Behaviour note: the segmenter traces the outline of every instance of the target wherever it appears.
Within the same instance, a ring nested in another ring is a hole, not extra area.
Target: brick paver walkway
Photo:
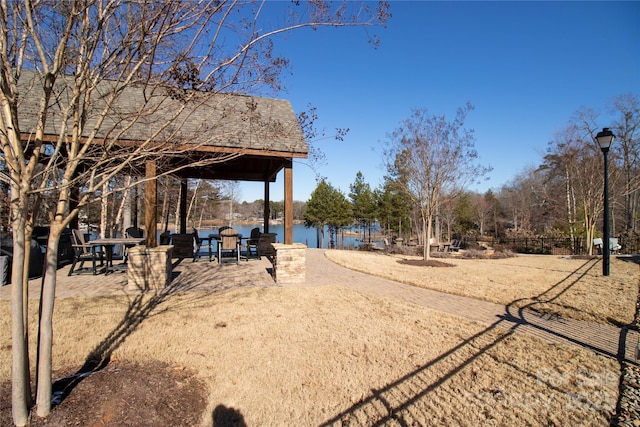
[[[563,342],[581,346],[610,357],[619,358],[623,355],[627,361],[638,364],[637,354],[640,338],[638,332],[605,324],[600,324],[570,319],[544,317],[535,312],[416,287],[350,270],[327,260],[322,249],[307,249],[306,254],[306,280],[304,284],[285,286],[312,286],[337,285],[380,296],[417,304],[487,325],[497,325],[533,335],[551,342]],[[264,257],[260,260],[242,261],[239,266],[234,264],[219,266],[216,262],[183,260],[174,267],[175,278],[172,283],[176,289],[221,290],[243,287],[254,287],[277,286],[269,275],[270,261]],[[90,274],[67,276],[69,265],[58,271],[57,290],[56,294],[58,298],[82,296],[87,297],[122,294],[126,293],[127,274],[121,272],[94,276]],[[40,278],[30,281],[29,292],[31,298],[39,298]],[[11,286],[2,286],[0,290],[0,299],[10,299]]]
[[[443,312],[488,325],[496,324],[516,331],[530,334],[551,342],[563,342],[581,346],[610,357],[619,358],[623,353],[625,360],[638,364],[637,352],[640,341],[640,334],[636,331],[619,328],[613,325],[592,323],[578,320],[546,317],[535,312],[465,297],[442,293],[372,276],[344,268],[333,263],[326,258],[323,250],[310,249],[306,251],[307,258],[306,285],[335,284],[353,289],[424,306]]]

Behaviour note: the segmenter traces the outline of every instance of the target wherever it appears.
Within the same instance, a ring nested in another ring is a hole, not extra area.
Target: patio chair
[[[235,259],[236,263],[239,264],[240,258],[240,243],[239,234],[234,228],[226,228],[220,232],[218,243],[218,258],[219,264],[223,263],[224,254],[227,254],[227,260],[231,260]]]
[[[618,238],[610,238],[609,241],[609,247],[611,252],[615,252],[617,253],[622,247],[618,242]]]
[[[182,259],[193,258],[194,254],[194,238],[193,233],[178,233],[170,235],[171,241],[171,245],[173,246],[172,257]]]
[[[171,239],[171,233],[167,230],[166,230],[160,234],[159,239],[160,245],[170,245]]]
[[[622,247],[618,242],[618,238],[609,238],[609,252],[611,253],[615,253],[619,251]],[[598,253],[598,255],[603,255],[603,239],[601,238],[594,238],[593,241],[593,246],[597,249]]]
[[[79,269],[82,269],[85,261],[92,261],[92,271],[93,275],[97,275],[96,264],[96,259],[99,258],[101,267],[103,264],[103,259],[102,252],[98,255],[93,247],[85,242],[84,234],[76,229],[72,229],[72,245],[74,252],[74,256],[72,265],[67,276],[71,276],[74,272],[77,263],[80,262]]]
[[[194,263],[201,255],[201,249],[208,249],[208,255],[209,261],[212,261],[212,238],[201,238],[199,235],[198,230],[194,228],[193,231],[194,246],[193,261]]]
[[[449,252],[457,252],[459,251],[461,246],[461,242],[460,240],[454,239],[448,249]]]
[[[125,230],[125,236],[131,238],[143,238],[144,236],[144,231],[141,229],[137,227],[130,227]],[[124,252],[124,261],[125,265],[128,261],[128,250],[136,245],[125,245]]]
[[[246,248],[247,250],[246,255],[247,261],[250,256],[260,259],[259,247],[260,229],[259,227],[254,227],[250,233],[250,237],[246,241]]]
[[[602,255],[603,251],[603,242],[602,238],[594,238],[592,242],[593,246],[597,249],[598,253],[598,255]]]

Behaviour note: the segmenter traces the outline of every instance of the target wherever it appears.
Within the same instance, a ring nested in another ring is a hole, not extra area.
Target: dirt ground
[[[47,418],[34,418],[28,426],[194,426],[199,425],[202,414],[206,406],[206,389],[203,383],[197,379],[193,373],[183,368],[172,367],[156,361],[140,362],[122,361],[114,359],[103,369],[84,378],[76,376],[76,372],[57,372],[56,378],[60,378],[54,388],[54,392],[69,393]],[[10,390],[7,384],[2,384],[0,402],[3,409],[0,422],[4,426],[13,425],[4,410],[10,407]]]
[[[167,296],[154,295],[59,299],[56,304],[54,358],[55,377],[63,379],[87,366],[102,366],[93,373],[73,381],[65,379],[69,393],[45,421],[34,419],[31,426],[103,426],[408,425],[502,426],[507,425],[608,425],[616,405],[620,367],[615,361],[577,347],[552,344],[504,329],[493,328],[415,305],[393,301],[342,288],[339,283],[321,287],[278,287],[192,292]],[[465,282],[473,282],[472,296],[495,294],[498,300],[534,300],[542,293],[533,284],[542,277],[551,285],[580,267],[556,261],[555,257],[520,257],[510,260],[471,260],[470,264],[453,260],[454,268],[439,268],[401,264],[393,257],[351,252],[351,266],[365,267],[375,274],[374,264],[394,276],[405,270],[405,281],[416,274],[435,287],[450,283],[453,290],[465,289]],[[9,302],[0,300],[0,425],[11,425],[10,402],[10,339]],[[626,321],[634,315],[628,303],[609,302],[608,292],[600,292],[598,308],[588,305],[588,317]],[[638,268],[617,265],[610,284],[622,293],[638,286]],[[577,294],[588,291],[595,283],[581,285],[599,274],[591,269],[576,277]],[[343,264],[349,256],[332,250],[330,257]],[[551,310],[567,304],[562,294],[552,301]],[[517,290],[504,296],[508,276]],[[571,314],[586,302],[571,303]],[[29,333],[35,337],[35,324]]]

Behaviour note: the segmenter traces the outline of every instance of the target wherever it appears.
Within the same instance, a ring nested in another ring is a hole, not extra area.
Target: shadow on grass
[[[221,405],[217,405],[212,414],[212,427],[247,427],[241,412],[239,410]]]
[[[523,306],[513,307],[522,300],[516,300],[505,307],[505,313],[489,326],[440,355],[403,376],[379,389],[373,389],[365,398],[322,423],[322,427],[339,423],[343,425],[362,424],[377,426],[390,424],[408,426],[422,423],[429,418],[429,414],[411,412],[420,410],[413,407],[418,401],[431,395],[434,399],[438,399],[434,392],[480,357],[486,355],[495,359],[488,352],[509,338],[518,330],[524,327],[531,328],[561,339],[567,340],[577,345],[620,360],[624,359],[624,353],[626,346],[626,327],[620,335],[617,353],[596,346],[580,340],[560,330],[545,327],[545,321],[535,325],[527,320],[531,315],[529,307],[543,301],[552,303],[576,284],[597,264],[598,260],[588,260],[577,269]],[[499,363],[506,364],[527,376],[543,383],[551,389],[565,393],[553,378],[544,379],[511,363],[496,359]],[[450,399],[459,403],[466,398],[459,389],[455,396]],[[587,405],[596,406],[598,402],[580,402]],[[488,394],[500,393],[500,390],[489,390]],[[451,423],[456,423],[454,414]],[[496,338],[494,332],[499,334]]]
[[[109,364],[112,355],[122,344],[145,320],[171,310],[179,310],[181,306],[187,305],[191,306],[195,302],[214,292],[221,292],[239,288],[238,278],[248,276],[246,264],[234,269],[227,269],[223,272],[218,264],[208,263],[206,268],[197,268],[198,263],[188,263],[189,272],[173,272],[170,284],[162,289],[128,295],[129,299],[126,311],[120,321],[106,337],[90,352],[81,368],[75,373],[54,382],[52,393],[52,406],[56,406],[63,402],[77,386],[81,383],[83,379],[103,369]],[[166,304],[173,296],[189,294],[191,298],[182,298],[179,303]],[[179,259],[173,263],[173,268],[178,267],[184,259]],[[247,287],[256,286],[249,281]],[[191,292],[195,290],[203,292]]]

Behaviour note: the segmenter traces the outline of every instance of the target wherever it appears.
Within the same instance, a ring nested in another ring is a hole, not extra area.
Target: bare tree
[[[478,228],[480,236],[484,236],[485,232],[485,225],[490,215],[493,210],[493,205],[485,196],[480,194],[474,193],[472,196],[472,200],[473,211]]]
[[[469,103],[463,108],[459,109],[455,119],[450,122],[443,116],[429,116],[426,110],[414,110],[412,115],[401,123],[400,127],[391,134],[387,154],[390,169],[400,168],[400,174],[404,176],[407,190],[420,212],[422,224],[423,256],[425,260],[429,260],[429,239],[432,235],[432,228],[437,209],[444,195],[454,195],[459,193],[469,181],[483,176],[489,169],[476,163],[477,153],[474,147],[473,131],[464,128],[464,120],[473,107]]]
[[[26,425],[30,410],[29,361],[27,329],[26,261],[34,215],[33,203],[45,194],[54,194],[45,272],[42,284],[36,380],[36,414],[45,417],[51,408],[52,326],[59,238],[62,231],[103,186],[119,173],[128,173],[149,158],[162,162],[163,154],[187,155],[184,141],[207,142],[181,132],[182,124],[189,120],[195,110],[216,111],[216,105],[206,105],[211,99],[202,93],[257,93],[262,90],[278,90],[281,86],[280,73],[287,65],[287,60],[273,53],[273,36],[302,27],[375,25],[383,24],[389,15],[386,3],[380,2],[372,9],[369,5],[346,2],[293,2],[282,11],[281,25],[271,25],[263,19],[263,10],[269,6],[268,2],[202,0],[150,2],[71,0],[62,2],[50,0],[37,1],[25,0],[0,3],[0,142],[7,167],[1,178],[10,185],[14,254],[12,276],[12,395],[14,424]],[[136,135],[136,146],[119,143],[144,121],[146,134]],[[118,101],[132,92],[138,93],[129,109]],[[38,100],[35,105],[25,106],[24,99]],[[74,191],[80,186],[84,192],[76,197]],[[214,161],[226,161],[229,157],[222,156]],[[256,129],[275,129],[261,126]]]
[[[446,227],[446,237],[447,241],[451,242],[452,241],[454,225],[457,219],[456,204],[455,205],[456,198],[444,196],[441,204],[440,205],[439,214],[443,222]]]
[[[572,242],[577,234],[580,234],[579,224],[583,224],[579,217],[579,208],[576,191],[576,181],[574,173],[578,166],[580,155],[580,151],[572,141],[576,129],[568,128],[562,131],[557,132],[554,139],[550,144],[549,152],[544,158],[543,163],[538,170],[546,175],[546,181],[554,188],[554,192],[558,195],[557,200],[564,200],[564,221],[557,217],[559,223],[565,222]]]
[[[557,134],[556,140],[551,143],[545,161],[550,173],[554,173],[564,181],[567,221],[572,229],[579,223],[584,227],[582,231],[591,250],[590,244],[595,236],[597,222],[603,211],[603,181],[602,156],[592,137],[592,130],[582,128],[576,124],[568,126],[562,133]],[[614,167],[611,172],[612,182],[616,181],[617,172]]]
[[[625,94],[614,98],[612,111],[619,116],[612,127],[616,137],[615,144],[612,148],[620,155],[622,178],[623,214],[623,230],[626,235],[630,236],[638,233],[637,220],[640,204],[640,100],[634,94]]]

